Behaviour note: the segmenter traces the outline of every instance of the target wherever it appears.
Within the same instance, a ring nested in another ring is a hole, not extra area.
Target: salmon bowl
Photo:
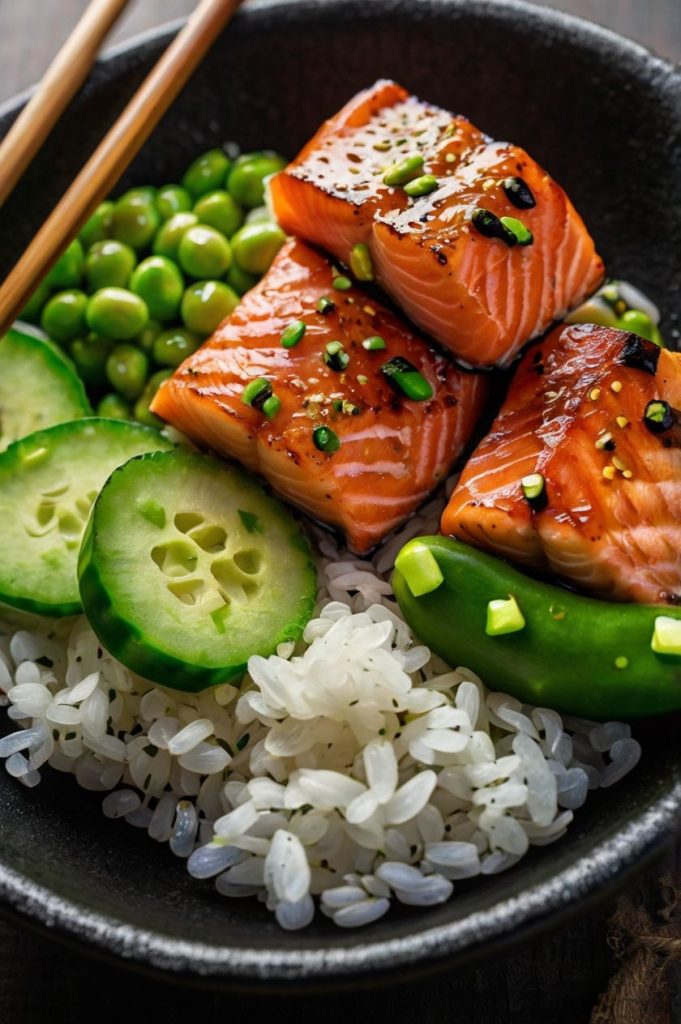
[[[325,119],[377,78],[391,78],[446,109],[461,110],[496,138],[514,138],[557,177],[584,217],[612,274],[633,282],[659,305],[669,345],[678,347],[677,308],[681,258],[675,246],[681,212],[667,185],[681,169],[680,78],[677,71],[634,45],[584,23],[519,3],[375,2],[370,7],[345,0],[325,4],[257,2],[238,15],[129,171],[121,187],[177,179],[195,154],[236,138],[244,151],[269,146],[292,157]],[[150,822],[141,815],[138,830],[109,819],[135,815],[141,804],[131,789],[101,817],[102,792],[84,792],[64,773],[44,771],[40,786],[26,790],[1,773],[2,827],[0,889],[7,912],[101,953],[184,978],[250,986],[333,983],[351,975],[369,979],[434,970],[439,964],[469,961],[558,922],[611,891],[663,849],[674,834],[681,792],[673,717],[633,726],[643,757],[619,785],[593,791],[557,844],[537,844],[506,873],[474,871],[468,861],[443,867],[447,901],[413,895],[354,933],[317,917],[304,928],[280,930],[264,902],[217,898],[205,864],[189,876],[183,863],[146,835]],[[1,256],[6,271],[89,148],[175,30],[171,27],[115,52],[99,64],[88,85],[7,206]],[[342,604],[343,585],[354,593],[366,587],[371,607],[382,605],[381,587],[398,547],[373,561],[379,573],[343,582],[343,574],[372,574],[322,537],[322,556],[331,566],[329,594]],[[409,891],[409,871],[396,878],[385,871],[370,882],[366,900],[358,901],[342,891],[326,908],[337,913],[358,902],[380,905],[386,890]],[[436,533],[439,509],[425,507],[417,533]],[[372,872],[360,861],[345,888],[358,889]],[[604,751],[632,737],[628,726],[610,732]],[[296,72],[276,55],[297,52]],[[462,677],[468,699],[473,700],[474,678]],[[550,820],[556,836],[563,830],[557,811]],[[21,99],[2,113],[5,128]],[[440,838],[432,820],[432,857]],[[386,618],[374,612],[373,627],[385,626]],[[407,668],[418,672],[419,647]],[[15,634],[14,651],[31,639]],[[499,756],[519,755],[507,743]],[[324,636],[323,614],[312,622]],[[466,53],[464,62],[453,62],[452,53]],[[3,734],[12,733],[12,723],[3,719]]]

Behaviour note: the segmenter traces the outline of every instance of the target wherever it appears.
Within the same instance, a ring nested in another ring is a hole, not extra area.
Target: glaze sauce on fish
[[[525,354],[494,424],[466,466],[442,519],[442,531],[535,570],[551,571],[580,587],[610,599],[673,604],[681,602],[681,412],[681,356],[626,332],[587,325],[560,327]],[[526,498],[521,481],[539,474],[543,481],[528,481],[541,491],[539,498]]]
[[[356,286],[337,291],[331,261],[301,241],[291,240],[280,252],[267,274],[209,340],[161,387],[151,407],[155,413],[198,442],[262,474],[279,494],[323,522],[341,527],[354,551],[366,552],[418,507],[445,476],[471,437],[488,389],[484,378],[461,371],[396,315]],[[267,390],[255,396],[251,405],[244,403],[244,387],[264,380],[276,402],[265,405]],[[384,347],[366,347],[361,343],[378,338]],[[427,396],[415,400],[401,389],[400,380],[411,394]],[[305,331],[290,347],[283,347],[300,333],[300,323]]]
[[[380,81],[351,100],[339,113],[324,123],[290,166],[270,180],[270,193],[275,212],[284,229],[321,246],[350,266],[356,244],[368,246],[376,280],[419,326],[469,366],[507,365],[526,341],[538,335],[599,286],[604,270],[584,223],[561,187],[520,147],[490,139],[464,118],[418,100],[394,82]],[[397,176],[403,184],[386,184]]]

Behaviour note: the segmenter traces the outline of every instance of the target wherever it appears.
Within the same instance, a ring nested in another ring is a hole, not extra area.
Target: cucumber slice
[[[81,608],[77,577],[77,560],[82,536],[92,503],[109,475],[120,464],[143,452],[173,447],[155,429],[115,420],[88,418],[59,425],[35,433],[11,445],[0,456],[0,601],[19,609],[50,616],[63,616],[77,613]]]
[[[149,679],[175,689],[195,692],[243,675],[250,655],[270,655],[280,642],[297,639],[313,612],[316,594],[316,572],[308,544],[295,521],[277,500],[267,495],[258,481],[238,469],[208,456],[177,449],[173,452],[148,454],[132,460],[113,473],[95,503],[79,558],[80,591],[87,618],[104,646],[130,669]]]
[[[55,345],[50,342],[11,329],[0,341],[0,452],[17,439],[53,425],[93,415],[82,382],[69,362]]]

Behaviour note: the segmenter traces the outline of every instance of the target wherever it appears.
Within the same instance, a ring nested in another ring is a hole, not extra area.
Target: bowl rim
[[[670,846],[678,832],[681,815],[681,777],[669,790],[658,797],[647,809],[595,849],[555,875],[493,905],[456,921],[429,927],[416,926],[409,936],[371,941],[370,932],[358,933],[356,944],[339,948],[268,949],[229,945],[228,941],[218,946],[191,939],[178,939],[124,922],[66,899],[2,863],[0,852],[0,911],[14,922],[21,923],[95,955],[145,971],[197,983],[257,989],[264,984],[284,989],[313,985],[328,987],[352,977],[366,984],[392,979],[398,970],[402,978],[435,971],[447,962],[470,963],[559,924],[605,900]],[[412,9],[474,11],[477,16],[505,20],[518,15],[536,31],[575,36],[593,48],[613,50],[678,89],[681,85],[681,67],[619,34],[574,15],[518,0],[410,0]],[[186,20],[180,18],[145,31],[108,49],[97,62],[85,88],[96,88],[98,82],[116,76],[118,66],[168,42]],[[238,22],[296,8],[296,18],[313,17],[321,12],[318,0],[252,0],[235,15]],[[0,121],[15,116],[34,91],[34,86],[0,104]],[[323,16],[356,8],[358,0],[325,0]],[[404,9],[403,0],[373,0],[383,12]]]

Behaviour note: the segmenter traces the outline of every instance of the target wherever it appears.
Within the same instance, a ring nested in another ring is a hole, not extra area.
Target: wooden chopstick
[[[1,207],[73,96],[87,76],[105,37],[130,0],[92,0],[75,28],[46,72],[34,94],[0,145],[0,203]]]
[[[168,47],[38,232],[0,288],[0,335],[4,334],[44,276],[93,211],[110,191],[197,67],[209,48],[232,17],[242,0],[202,0],[185,25]]]

